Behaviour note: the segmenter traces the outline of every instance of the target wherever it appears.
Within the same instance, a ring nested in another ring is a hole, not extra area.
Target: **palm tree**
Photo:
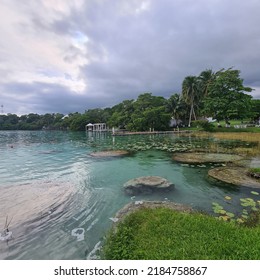
[[[206,69],[206,70],[201,72],[198,78],[199,80],[199,85],[202,97],[204,97],[208,96],[209,90],[210,85],[213,83],[216,76],[216,72],[215,74],[211,69]]]
[[[185,116],[186,110],[187,112],[186,104],[181,97],[181,95],[176,93],[172,95],[171,95],[169,99],[168,98],[166,106],[167,108],[167,113],[168,111],[171,115],[172,119],[175,119],[176,121],[177,127],[178,125],[178,121],[183,119]]]
[[[195,76],[187,76],[184,80],[182,84],[182,95],[183,99],[190,107],[189,121],[188,126],[190,127],[192,116],[192,114],[195,120],[197,120],[194,107],[195,109],[199,103],[200,96],[199,85],[199,81],[197,77]]]

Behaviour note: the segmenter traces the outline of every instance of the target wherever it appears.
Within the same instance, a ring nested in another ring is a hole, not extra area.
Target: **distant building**
[[[86,125],[86,131],[97,132],[103,132],[108,131],[108,127],[107,127],[106,123],[93,123],[95,124],[90,123]]]
[[[170,120],[169,126],[172,127],[177,127],[182,126],[182,120],[173,118]]]

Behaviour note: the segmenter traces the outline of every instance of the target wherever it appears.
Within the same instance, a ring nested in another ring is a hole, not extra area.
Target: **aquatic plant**
[[[238,140],[250,142],[260,142],[260,133],[255,133],[241,132],[235,133],[221,132],[217,132],[219,133],[214,133],[213,136],[217,139],[235,140]]]
[[[135,141],[137,142],[122,144],[123,143],[118,144],[115,144],[114,149],[121,149],[126,150],[130,152],[146,151],[151,150],[156,150],[170,152],[183,152],[191,150],[193,146],[193,145],[189,143],[184,143],[165,141]]]
[[[212,146],[210,150],[213,151],[216,149],[221,152],[228,151],[228,149],[232,149],[234,153],[238,154],[247,155],[252,155],[252,156],[260,154],[260,129],[258,127],[259,133],[241,132],[235,132],[237,133],[229,132],[223,132],[211,133],[201,132],[193,132],[192,136],[198,138],[211,139]]]
[[[241,198],[240,200],[240,204],[243,208],[241,213],[237,215],[231,212],[226,211],[223,206],[218,203],[214,202],[212,204],[212,208],[215,214],[217,214],[217,219],[236,223],[240,224],[244,224],[247,226],[254,226],[258,224],[259,224],[260,216],[260,200],[256,200],[252,198]],[[251,190],[251,194],[258,196],[259,194],[258,192],[252,191]],[[226,200],[231,200],[232,198],[228,196],[224,196]]]

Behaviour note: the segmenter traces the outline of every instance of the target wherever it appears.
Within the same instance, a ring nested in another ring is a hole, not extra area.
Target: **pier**
[[[187,130],[174,130],[172,131],[148,131],[138,132],[120,131],[113,131],[112,135],[115,136],[121,136],[138,135],[150,135],[167,134],[177,134],[190,133],[193,131]]]

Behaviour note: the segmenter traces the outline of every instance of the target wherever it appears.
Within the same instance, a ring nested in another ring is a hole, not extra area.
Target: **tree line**
[[[253,121],[260,119],[260,100],[252,99],[251,95],[247,94],[254,89],[244,86],[239,70],[228,68],[214,72],[210,69],[204,70],[197,76],[189,76],[185,77],[182,83],[182,89],[181,93],[174,93],[168,99],[160,96],[153,96],[152,93],[144,93],[138,96],[137,100],[125,100],[118,104],[110,108],[99,108],[86,110],[84,113],[71,113],[65,116],[63,114],[57,113],[40,115],[32,113],[27,115],[18,116],[14,114],[0,115],[0,130],[37,130],[41,129],[66,130],[71,130],[76,131],[85,130],[85,125],[89,123],[107,123],[109,127],[115,127],[132,131],[161,130],[165,130],[169,129],[169,124],[171,120],[175,120],[175,125],[191,126],[192,122],[207,117],[212,117],[218,121],[224,120],[228,123],[229,119],[237,119],[242,120],[249,118]]]

